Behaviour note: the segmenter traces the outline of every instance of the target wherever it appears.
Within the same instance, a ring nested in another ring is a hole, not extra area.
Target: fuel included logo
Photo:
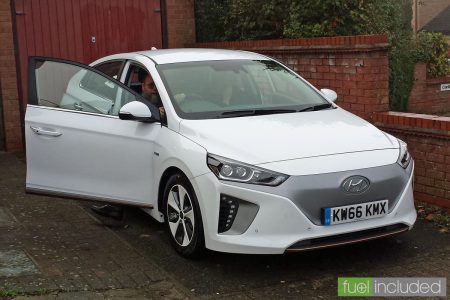
[[[344,277],[342,278],[338,278],[338,296],[342,297],[369,296],[404,296],[439,297],[446,297],[446,278],[388,278],[356,277]]]

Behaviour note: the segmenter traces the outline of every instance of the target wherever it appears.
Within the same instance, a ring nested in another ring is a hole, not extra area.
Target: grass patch
[[[27,295],[32,296],[39,296],[46,295],[52,293],[52,291],[48,289],[44,288],[40,288],[33,292],[29,293],[25,293],[15,288],[7,286],[2,286],[4,287],[0,287],[0,300],[9,300],[19,296],[23,296]]]
[[[3,286],[5,287],[0,287],[0,299],[4,300],[9,299],[11,299],[20,295],[22,295],[22,292],[14,288],[9,287],[7,286]]]

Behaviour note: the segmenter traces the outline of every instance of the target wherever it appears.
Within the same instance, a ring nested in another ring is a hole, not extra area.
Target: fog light
[[[237,199],[226,195],[221,195],[219,216],[218,229],[218,233],[222,233],[228,231],[232,226],[236,216],[239,207],[239,203]]]

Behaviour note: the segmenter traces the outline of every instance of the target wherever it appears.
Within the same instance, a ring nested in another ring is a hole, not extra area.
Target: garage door
[[[22,100],[25,108],[27,101],[27,72],[29,56],[48,56],[78,61],[84,63],[89,63],[99,58],[110,54],[148,49],[152,47],[161,48],[162,44],[160,4],[160,0],[23,0],[14,0],[16,19],[17,43],[19,54],[20,72],[21,76]]]

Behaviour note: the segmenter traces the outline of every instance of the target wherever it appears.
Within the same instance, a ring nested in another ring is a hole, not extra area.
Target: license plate
[[[326,208],[323,209],[324,215],[323,221],[325,225],[332,225],[337,224],[357,221],[374,218],[381,217],[388,213],[388,200],[382,200],[378,201],[338,207]]]

